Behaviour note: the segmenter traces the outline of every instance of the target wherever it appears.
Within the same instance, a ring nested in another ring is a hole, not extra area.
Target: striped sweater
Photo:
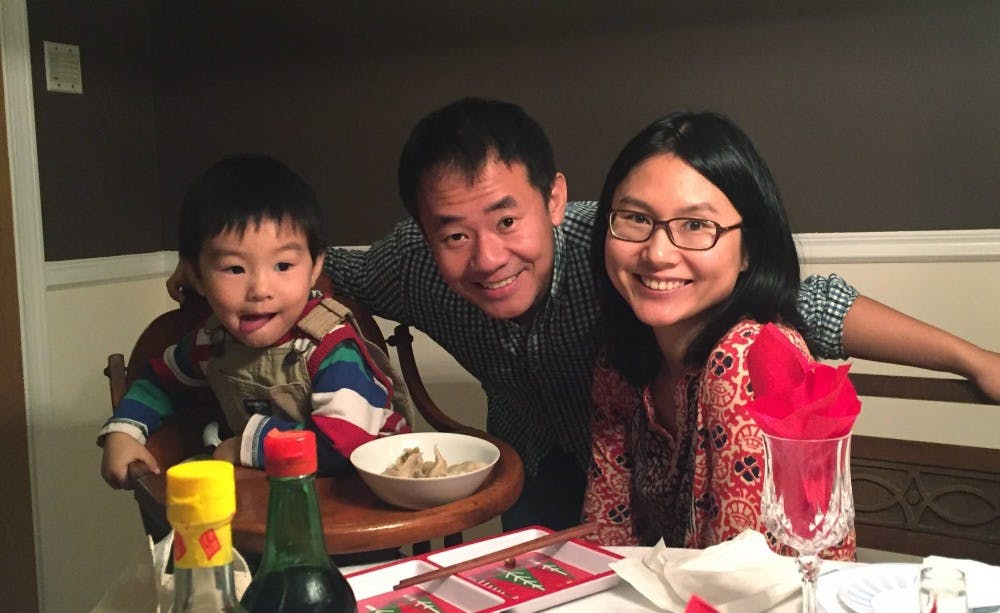
[[[243,402],[245,413],[224,408],[229,429],[241,438],[240,457],[242,465],[263,468],[263,438],[269,430],[309,429],[317,434],[319,469],[320,474],[337,474],[349,469],[349,454],[359,445],[380,436],[409,431],[405,418],[391,409],[392,383],[371,358],[360,334],[349,323],[341,323],[321,339],[314,339],[296,326],[271,347],[261,349],[255,362],[266,362],[265,353],[284,349],[283,355],[292,352],[307,364],[308,381],[303,381],[309,391],[308,414],[294,415],[295,411],[273,410],[266,398],[246,397]],[[214,318],[210,318],[149,363],[143,375],[134,381],[113,415],[99,433],[124,432],[142,443],[185,403],[187,394],[193,389],[210,386],[207,374],[220,346],[236,342]],[[213,377],[213,390],[220,399],[232,394],[232,390],[219,390],[218,377]],[[299,321],[319,304],[320,298],[307,302]],[[266,392],[268,384],[265,367],[263,380],[257,381]],[[257,396],[241,391],[240,395]]]

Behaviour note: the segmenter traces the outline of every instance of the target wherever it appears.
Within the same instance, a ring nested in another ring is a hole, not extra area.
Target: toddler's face
[[[309,252],[307,235],[292,222],[278,223],[272,220],[263,220],[258,227],[251,223],[242,235],[231,229],[203,243],[193,282],[223,325],[237,340],[250,347],[266,347],[281,339],[296,323],[308,299],[310,290],[322,272],[323,257],[312,259]]]

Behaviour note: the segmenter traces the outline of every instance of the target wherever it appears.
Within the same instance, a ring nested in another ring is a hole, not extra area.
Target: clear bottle
[[[171,610],[176,613],[245,612],[236,595],[232,561],[231,521],[235,511],[235,486],[233,465],[225,461],[206,460],[181,463],[168,469],[166,475],[167,518],[175,532],[173,543],[174,581],[174,603]]]
[[[269,478],[270,491],[264,550],[260,566],[243,596],[242,603],[250,613],[301,613],[354,612],[356,608],[355,596],[349,584],[330,559],[326,551],[315,486],[315,475],[317,464],[315,435],[309,431],[300,430],[281,432],[273,429],[264,439],[265,469]]]

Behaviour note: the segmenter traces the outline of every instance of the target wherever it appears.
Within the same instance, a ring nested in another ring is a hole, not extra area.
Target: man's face
[[[519,163],[507,164],[492,157],[472,181],[462,172],[447,168],[429,174],[422,182],[419,199],[419,221],[442,276],[451,289],[494,319],[530,321],[534,308],[548,294],[553,269],[553,226],[562,223],[566,201],[565,177],[557,173],[550,198],[546,199],[529,181],[526,167]]]

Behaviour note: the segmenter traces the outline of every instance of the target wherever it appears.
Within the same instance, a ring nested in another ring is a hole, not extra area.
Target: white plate
[[[919,613],[919,596],[916,590],[909,588],[894,588],[877,594],[872,597],[870,602],[872,609],[878,613]]]
[[[897,590],[901,593],[906,592],[916,595],[920,566],[916,564],[873,564],[839,571],[841,575],[840,586],[837,594],[841,603],[855,613],[875,613],[887,610],[874,606],[882,602],[873,603],[873,599],[883,593]]]
[[[904,613],[918,610],[917,596],[920,564],[872,564],[842,570],[837,596],[840,603],[855,613]],[[1000,568],[969,560],[948,560],[966,574],[968,607],[972,609],[1000,607]],[[898,602],[898,606],[888,607],[893,600]],[[891,592],[893,597],[882,595]]]

